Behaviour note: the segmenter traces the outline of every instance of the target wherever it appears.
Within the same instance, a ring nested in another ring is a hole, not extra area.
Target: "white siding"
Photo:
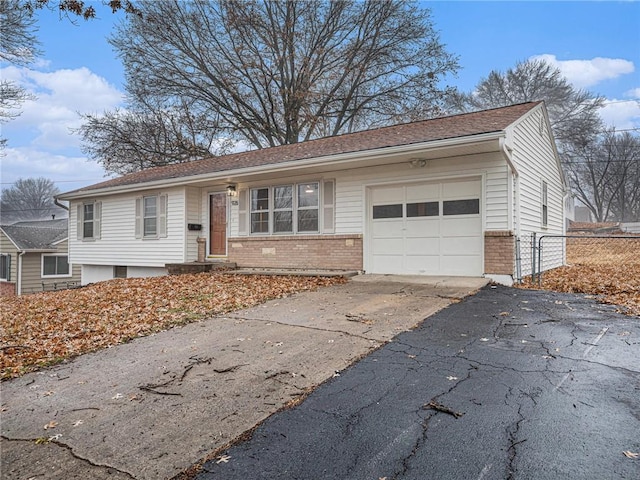
[[[536,109],[513,127],[512,135],[513,145],[513,160],[519,173],[518,188],[519,215],[516,219],[516,232],[521,239],[522,271],[523,276],[531,274],[531,235],[534,231],[538,238],[544,234],[564,234],[564,192],[562,177],[553,146],[553,139],[545,121],[541,109]],[[548,220],[546,228],[542,224],[542,181],[548,184]],[[551,257],[544,265],[545,269],[558,266],[563,263],[562,255]]]
[[[481,200],[481,207],[485,212],[483,230],[505,230],[509,228],[508,213],[508,174],[505,160],[498,153],[456,158],[449,158],[429,161],[425,168],[412,168],[408,163],[347,172],[336,173],[336,234],[364,233],[364,203],[365,187],[378,184],[417,182],[427,180],[444,180],[464,176],[485,176],[484,196]]]
[[[185,194],[186,199],[185,212],[185,229],[186,233],[185,238],[185,250],[186,254],[185,261],[197,261],[197,238],[201,236],[206,237],[208,228],[204,221],[208,216],[202,214],[202,205],[201,189],[197,188],[187,187]],[[186,228],[189,223],[202,225],[202,231],[190,231]]]
[[[144,192],[145,195],[168,194],[167,223],[167,238],[135,239],[135,208],[137,195],[133,193],[101,197],[102,206],[101,221],[101,238],[87,241],[77,240],[76,225],[77,209],[74,207],[82,201],[71,202],[69,227],[70,249],[70,261],[75,264],[92,265],[163,267],[167,263],[177,263],[185,261],[185,188],[176,188],[164,190]]]

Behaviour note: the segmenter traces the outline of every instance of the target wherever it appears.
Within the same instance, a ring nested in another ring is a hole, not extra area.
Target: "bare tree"
[[[227,153],[232,146],[230,142],[218,139],[219,127],[213,119],[191,113],[189,106],[184,104],[175,105],[170,109],[157,107],[148,103],[144,106],[137,106],[135,110],[117,110],[100,116],[90,115],[84,116],[85,122],[78,130],[84,140],[82,151],[90,157],[99,160],[107,171],[123,174],[169,163],[182,163],[210,155]]]
[[[336,134],[439,113],[445,89],[440,86],[444,76],[457,70],[457,59],[445,51],[431,22],[430,12],[404,0],[331,1],[315,0],[264,1],[256,0],[178,1],[161,0],[139,3],[141,16],[130,16],[111,40],[124,62],[131,108],[151,103],[161,108],[182,102],[188,105],[195,118],[207,119],[219,128],[219,136],[249,143],[257,148],[294,143],[316,137]],[[85,135],[85,141],[95,141],[95,136]]]
[[[544,100],[549,113],[550,121],[559,150],[572,149],[577,145],[582,145],[594,139],[602,127],[599,110],[604,105],[604,98],[593,94],[585,90],[576,89],[564,78],[559,70],[543,60],[526,60],[505,72],[493,71],[477,84],[473,92],[467,93],[459,93],[451,97],[450,108],[455,111],[469,111],[500,107],[524,102]]]
[[[566,169],[578,200],[588,207],[597,221],[640,221],[640,138],[628,132],[618,132],[614,129],[607,129],[595,141],[567,153]]]
[[[34,20],[27,10],[25,10],[19,0],[0,0],[0,61],[19,66],[28,65],[38,53],[37,47],[38,43],[35,34],[36,29]],[[20,115],[19,109],[24,102],[35,97],[13,81],[0,80],[0,123],[4,123]],[[6,139],[0,139],[0,146],[4,146]]]
[[[35,10],[46,8],[52,10],[56,10],[62,15],[66,16],[72,20],[77,17],[87,20],[96,18],[96,11],[92,1],[74,0],[24,0],[22,3],[25,10],[31,15]],[[121,10],[127,13],[132,13],[139,14],[132,1],[128,0],[103,0],[102,4],[107,5],[114,13]]]
[[[55,214],[61,218],[66,215],[66,210],[58,206],[54,202],[54,196],[60,193],[59,190],[51,180],[41,177],[37,178],[18,179],[11,188],[3,190],[0,195],[0,212],[1,222],[5,224],[23,220],[38,220],[51,218],[51,215]]]

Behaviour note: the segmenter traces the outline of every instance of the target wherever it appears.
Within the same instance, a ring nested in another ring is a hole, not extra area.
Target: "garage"
[[[370,187],[368,191],[368,215],[369,231],[367,272],[371,273],[392,274],[479,276],[483,274],[482,251],[482,227],[481,202],[482,184],[480,176],[440,182],[428,182]]]

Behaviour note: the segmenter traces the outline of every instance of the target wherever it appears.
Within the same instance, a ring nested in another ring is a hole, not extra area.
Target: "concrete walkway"
[[[425,318],[487,284],[486,279],[438,279],[361,276],[344,285],[304,293],[140,339],[95,353],[84,355],[68,363],[2,383],[2,479],[170,479],[238,437],[280,409],[303,398],[313,388],[404,331],[412,329]]]

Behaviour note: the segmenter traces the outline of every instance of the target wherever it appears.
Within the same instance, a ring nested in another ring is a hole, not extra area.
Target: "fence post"
[[[516,242],[515,247],[516,245],[516,282],[518,283],[522,283],[522,269],[521,262],[522,264],[521,252],[521,248],[520,237],[518,236],[515,241]]]
[[[536,272],[536,232],[534,232],[530,235],[532,236],[531,247],[531,280],[533,284]]]
[[[542,241],[544,237],[544,236],[539,237],[538,246],[538,287],[541,287],[542,265],[542,248],[543,250]]]

